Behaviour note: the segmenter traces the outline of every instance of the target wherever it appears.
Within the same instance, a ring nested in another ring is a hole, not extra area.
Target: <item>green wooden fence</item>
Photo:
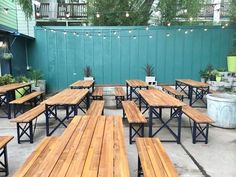
[[[68,85],[75,81],[83,78],[83,69],[85,65],[92,66],[93,74],[98,84],[124,84],[126,79],[140,79],[144,80],[145,76],[143,68],[147,63],[152,64],[155,68],[155,73],[158,82],[165,83],[173,83],[176,78],[186,78],[199,79],[199,70],[205,68],[209,63],[217,67],[226,67],[226,57],[230,50],[235,29],[232,27],[223,28],[219,27],[195,27],[189,26],[187,27],[151,27],[147,30],[143,27],[48,27],[47,31],[39,27],[35,27],[35,33],[36,39],[33,43],[29,44],[29,56],[32,67],[42,71],[47,82],[49,91],[56,91],[68,87]],[[63,34],[65,29],[68,34]],[[72,34],[76,31],[76,35]],[[54,29],[55,31],[49,30]]]

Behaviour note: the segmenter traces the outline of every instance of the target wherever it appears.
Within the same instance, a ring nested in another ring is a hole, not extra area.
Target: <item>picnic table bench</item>
[[[44,140],[32,154],[18,170],[13,177],[31,177],[35,175],[43,177],[54,176],[69,177],[73,176],[90,177],[109,177],[113,176],[122,177],[128,177],[130,176],[126,151],[124,141],[124,135],[121,116],[76,116],[69,125],[62,135],[55,141],[48,139]]]
[[[73,89],[86,89],[90,90],[90,88],[92,89],[91,93],[93,93],[94,89],[94,87],[95,81],[93,80],[79,80],[70,85],[70,88]]]
[[[86,113],[86,115],[91,115],[89,116],[94,115],[103,115],[104,113],[104,109],[105,101],[101,100],[95,100],[97,101],[92,101],[92,103],[91,103],[89,108]]]
[[[103,100],[103,88],[101,87],[96,87],[93,93],[92,92],[92,96],[93,100]]]
[[[184,94],[178,91],[170,86],[162,86],[163,91],[166,91],[167,93],[172,95],[176,98],[182,101],[183,101],[184,97]]]
[[[17,140],[19,145],[22,142],[28,141],[31,143],[33,143],[33,139],[35,131],[37,124],[37,117],[41,115],[41,114],[45,112],[45,104],[41,104],[37,106],[20,115],[11,121],[12,122],[16,123],[17,127]],[[25,136],[29,138],[27,139],[22,140],[22,138]],[[35,121],[34,126],[33,123],[34,119]]]
[[[8,116],[6,116],[9,120],[11,117],[11,113],[10,106],[9,102],[15,99],[15,93],[17,93],[22,96],[23,96],[27,94],[31,93],[31,83],[12,83],[14,84],[9,84],[1,86],[0,87],[0,105],[4,114]],[[23,89],[24,91],[25,92],[20,92],[19,89]],[[3,105],[7,107],[5,109],[2,107]],[[6,117],[4,116],[0,115],[2,116],[0,117]]]
[[[138,138],[137,137],[136,142],[138,153],[138,177],[142,175],[146,177],[178,177],[178,174],[173,164],[167,154],[163,146],[158,138]]]
[[[43,92],[39,92],[35,91],[37,92],[33,92],[26,95],[22,97],[16,99],[10,102],[10,104],[13,108],[14,114],[14,119],[19,112],[24,113],[25,110],[24,105],[25,103],[30,101],[31,104],[31,106],[33,102],[35,107],[39,102],[43,100]]]
[[[213,121],[213,120],[209,118],[210,117],[197,110],[191,107],[192,106],[185,105],[182,109],[183,113],[191,119],[193,123],[193,127],[191,122],[189,119],[190,125],[192,136],[192,141],[194,145],[197,142],[205,142],[206,145],[208,142],[209,124],[214,122]],[[197,139],[201,134],[203,138],[203,140]]]
[[[0,157],[3,157],[3,161],[0,161],[1,165],[4,168],[0,169],[0,172],[5,172],[5,175],[8,176],[9,172],[8,165],[7,150],[7,144],[15,137],[11,136],[0,136]]]
[[[115,87],[115,96],[116,104],[116,108],[120,108],[119,107],[123,105],[121,104],[123,100],[124,102],[125,97],[125,93],[122,87]]]
[[[134,101],[122,101],[123,113],[123,118],[126,116],[129,124],[129,143],[131,144],[136,141],[133,140],[136,135],[143,137],[144,135],[144,124],[148,123],[144,116],[138,108]],[[138,128],[135,128],[136,127]]]

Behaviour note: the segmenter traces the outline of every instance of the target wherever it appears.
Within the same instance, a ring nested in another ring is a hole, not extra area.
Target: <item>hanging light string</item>
[[[123,37],[129,37],[135,39],[137,39],[139,37],[146,37],[150,39],[154,38],[153,37],[153,29],[151,26],[141,27],[134,27],[131,29],[96,29],[96,31],[88,31],[91,29],[82,29],[82,31],[75,31],[67,29],[68,30],[62,29],[58,29],[46,27],[40,26],[42,27],[37,27],[41,30],[46,31],[44,32],[60,33],[66,35],[72,35],[78,37],[82,36],[90,38],[95,37],[100,37],[104,39],[107,39],[108,37],[117,38],[119,39]],[[179,33],[180,32],[187,35],[193,33],[195,30],[191,28],[185,29],[187,28],[177,28],[175,31]],[[166,37],[171,37],[174,33],[172,35],[170,26],[169,24],[167,28],[166,26],[167,33],[166,34],[165,33]],[[202,29],[200,28],[197,30],[203,30],[201,31],[207,32],[209,29],[203,26],[202,25]],[[227,22],[225,25],[220,28],[223,29],[224,29],[230,25]],[[141,31],[141,35],[140,33]]]

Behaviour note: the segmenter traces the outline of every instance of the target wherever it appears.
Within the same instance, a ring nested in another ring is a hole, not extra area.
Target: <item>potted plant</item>
[[[5,52],[3,53],[1,58],[4,60],[9,60],[13,59],[13,54],[10,52]]]
[[[94,78],[92,76],[92,70],[90,66],[85,66],[84,71],[84,80],[94,80]]]
[[[31,84],[32,90],[37,91],[43,91],[42,85],[40,88],[39,81],[41,78],[42,80],[42,75],[41,71],[37,70],[30,70],[28,74],[28,75],[31,80],[32,86]]]
[[[228,71],[231,72],[236,72],[236,33],[234,36],[232,49],[230,53],[227,57],[227,61]]]
[[[155,80],[154,71],[154,67],[149,64],[145,64],[147,65],[144,67],[145,74],[146,72],[145,82],[150,83],[151,83],[155,82],[156,78]]]
[[[201,82],[205,82],[204,83],[207,81],[208,77],[207,70],[200,70],[199,75],[200,73]]]

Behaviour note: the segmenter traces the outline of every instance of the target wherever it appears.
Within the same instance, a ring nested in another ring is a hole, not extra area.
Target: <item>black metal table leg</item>
[[[149,137],[152,137],[152,118],[153,114],[152,116],[153,112],[153,108],[151,105],[149,108],[149,123],[148,121],[149,127]]]

